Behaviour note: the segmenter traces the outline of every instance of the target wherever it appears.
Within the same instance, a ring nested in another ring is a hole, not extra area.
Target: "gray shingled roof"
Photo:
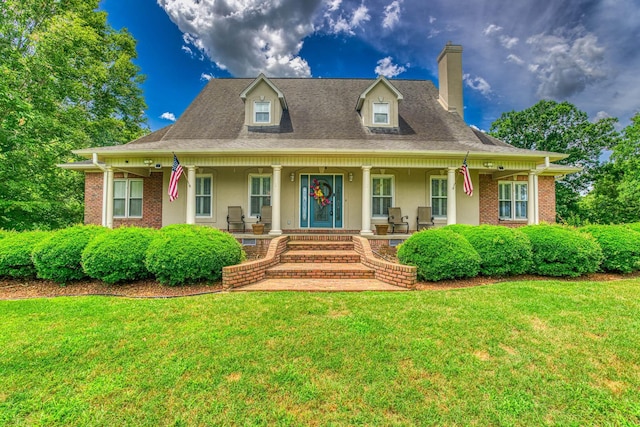
[[[416,80],[394,80],[390,81],[405,98],[399,103],[399,130],[394,133],[375,133],[364,126],[355,106],[360,95],[372,83],[372,79],[333,79],[277,78],[269,80],[283,92],[288,105],[278,132],[249,130],[244,124],[245,106],[239,95],[254,79],[212,79],[174,124],[124,145],[77,151],[82,154],[93,152],[107,153],[152,151],[159,152],[262,152],[293,151],[404,152],[478,152],[541,156],[551,154],[557,159],[565,156],[554,153],[535,152],[516,148],[471,128],[455,113],[445,111],[438,101],[438,91],[430,81]]]

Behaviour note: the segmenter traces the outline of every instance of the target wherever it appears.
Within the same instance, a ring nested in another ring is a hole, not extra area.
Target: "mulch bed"
[[[120,285],[108,285],[98,281],[79,281],[63,286],[50,281],[40,280],[21,281],[17,280],[0,280],[0,300],[66,296],[78,296],[95,295],[116,296],[134,298],[171,298],[215,293],[223,290],[220,282],[209,285],[205,284],[199,284],[171,287],[162,285],[152,280],[141,281]],[[588,275],[573,279],[556,278],[531,275],[525,275],[506,278],[479,277],[457,280],[445,280],[437,282],[417,283],[416,290],[446,290],[469,287],[487,285],[508,281],[556,280],[569,281],[599,281],[603,282],[617,280],[640,277],[640,271],[629,275],[599,273]]]

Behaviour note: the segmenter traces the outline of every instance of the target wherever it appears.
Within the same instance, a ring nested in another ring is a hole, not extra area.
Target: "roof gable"
[[[248,86],[248,87],[241,92],[240,97],[244,102],[248,95],[262,82],[266,83],[276,94],[280,102],[281,106],[284,111],[288,109],[286,100],[281,90],[269,79],[262,73]]]
[[[360,111],[366,99],[369,94],[376,86],[380,84],[384,84],[396,97],[396,101],[400,101],[404,99],[403,95],[398,90],[398,89],[391,84],[384,76],[379,76],[374,82],[361,93],[357,101],[356,110]]]

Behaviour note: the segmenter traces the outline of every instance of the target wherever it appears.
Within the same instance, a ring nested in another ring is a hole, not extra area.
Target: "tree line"
[[[0,4],[0,230],[57,229],[82,222],[84,201],[84,175],[60,169],[57,164],[80,160],[71,153],[75,149],[126,143],[148,132],[144,111],[146,107],[141,87],[145,78],[133,61],[136,57],[136,40],[125,30],[116,31],[108,24],[106,13],[98,10],[99,0],[2,0]],[[616,130],[617,118],[606,118],[591,123],[586,114],[567,102],[558,103],[544,100],[523,111],[505,113],[491,125],[489,133],[517,147],[565,153],[570,156],[558,163],[582,167],[582,171],[556,182],[558,220],[569,224],[634,222],[640,219],[640,114],[633,117],[631,124],[621,131]]]

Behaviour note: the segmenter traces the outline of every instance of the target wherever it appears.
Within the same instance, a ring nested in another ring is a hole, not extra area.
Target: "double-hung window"
[[[250,199],[249,203],[250,207],[250,216],[257,217],[261,212],[261,207],[265,205],[271,205],[271,175],[250,175]]]
[[[381,175],[372,177],[372,217],[384,217],[388,216],[388,208],[393,206],[393,176],[384,176]]]
[[[522,220],[527,219],[528,201],[528,184],[525,182],[499,182],[499,219],[504,220]]]
[[[196,217],[212,217],[212,179],[211,175],[197,175],[195,184],[196,190]]]
[[[270,116],[270,109],[271,103],[268,101],[255,101],[254,104],[254,123],[271,123]]]
[[[373,124],[389,124],[389,103],[373,103]]]
[[[447,218],[447,177],[431,177],[431,198],[432,214],[434,218]]]
[[[143,179],[116,179],[114,182],[114,199],[113,216],[117,218],[142,218],[142,212],[143,184]]]

